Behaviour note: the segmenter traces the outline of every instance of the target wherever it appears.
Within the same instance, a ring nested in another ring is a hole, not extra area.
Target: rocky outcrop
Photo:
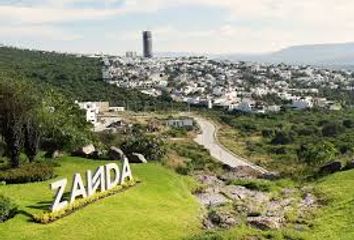
[[[64,156],[63,155],[59,150],[54,150],[56,151],[50,151],[45,154],[45,158],[49,158],[54,159]]]
[[[96,151],[96,150],[93,144],[89,144],[89,145],[82,147],[81,148],[77,150],[73,153],[75,156],[88,157],[94,152]]]
[[[110,147],[108,154],[109,159],[112,160],[122,160],[124,155],[123,151],[120,149],[116,147],[112,146],[113,147]]]
[[[270,180],[275,180],[280,179],[280,174],[277,172],[266,172],[268,173],[264,173],[262,176],[263,179]]]
[[[141,154],[137,153],[134,153],[130,155],[129,158],[129,162],[132,163],[147,163],[147,161],[145,157]]]
[[[88,157],[91,159],[95,159],[96,160],[101,159],[103,158],[103,154],[102,151],[98,150],[95,150],[95,151],[91,153]]]
[[[227,229],[235,226],[241,224],[241,220],[236,217],[236,215],[231,212],[220,209],[216,210],[214,210],[209,212],[207,217],[204,221],[203,224],[206,229],[221,228],[225,228]]]
[[[330,174],[340,171],[342,169],[342,165],[341,162],[337,161],[332,162],[328,163],[320,168],[319,173],[322,174]]]
[[[222,178],[225,180],[230,180],[248,178],[246,179],[253,178],[258,178],[262,177],[263,174],[259,171],[258,171],[251,167],[247,166],[241,166],[235,167],[233,168],[225,165],[224,168],[227,171],[223,174]]]
[[[278,229],[295,220],[300,222],[308,216],[306,214],[314,209],[318,206],[316,195],[311,194],[312,189],[285,188],[267,192],[267,190],[262,191],[257,188],[249,188],[242,183],[249,181],[250,182],[255,181],[255,185],[259,181],[272,181],[270,180],[259,180],[259,175],[252,175],[252,171],[238,168],[239,169],[232,169],[222,176],[218,176],[201,172],[195,178],[202,184],[203,188],[195,194],[196,196],[203,205],[207,209],[208,213],[205,217],[203,222],[205,229],[229,228],[245,223],[255,228],[262,230],[269,230]],[[273,173],[269,179],[275,179],[279,176]],[[241,179],[244,181],[234,181],[236,179]],[[291,221],[288,217],[290,213]],[[260,177],[264,178],[264,174]],[[240,186],[236,184],[240,182]]]
[[[225,197],[225,196],[220,193],[209,192],[207,193],[199,193],[196,195],[202,204],[208,207],[212,207],[219,206],[229,203],[231,203],[231,201]]]
[[[354,159],[350,161],[346,164],[345,169],[345,170],[349,170],[354,169]]]
[[[247,220],[248,224],[252,226],[261,230],[271,230],[278,229],[280,228],[283,221],[285,221],[281,218],[273,217],[265,217],[262,216],[258,217],[248,217]]]
[[[253,199],[255,201],[259,203],[263,203],[264,202],[269,201],[269,196],[265,193],[257,191],[250,190],[245,187],[241,186],[229,185],[222,189],[222,193],[226,195],[229,198],[233,200],[240,200],[244,201],[249,199]]]

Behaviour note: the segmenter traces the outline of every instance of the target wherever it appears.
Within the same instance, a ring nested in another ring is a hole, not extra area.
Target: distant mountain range
[[[251,55],[243,54],[239,54],[219,55],[215,57],[232,60],[248,61],[266,63],[275,63],[298,64],[306,64],[311,65],[340,67],[347,66],[354,66],[354,41],[353,43],[331,44],[305,45],[295,46],[291,47],[275,52],[267,54]]]

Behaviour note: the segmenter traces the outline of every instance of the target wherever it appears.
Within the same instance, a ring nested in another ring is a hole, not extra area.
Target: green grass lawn
[[[190,192],[192,182],[157,164],[147,164],[145,165],[132,165],[133,175],[143,182],[126,191],[99,201],[88,206],[56,222],[46,225],[33,223],[28,215],[43,210],[54,197],[49,189],[49,184],[55,180],[38,183],[0,186],[0,192],[16,200],[21,212],[14,218],[0,225],[0,240],[34,239],[38,240],[57,239],[122,239],[126,240],[143,239],[179,239],[199,232],[201,211],[200,205]],[[83,173],[88,169],[94,169],[106,162],[95,161],[77,158],[65,158],[60,161],[61,166],[56,169],[59,178],[68,177],[69,182],[76,171]]]
[[[327,239],[350,240],[354,239],[354,170],[348,171],[338,173],[327,177],[316,184],[317,188],[328,198],[328,205],[320,211],[314,222],[314,230],[311,236],[315,239]]]

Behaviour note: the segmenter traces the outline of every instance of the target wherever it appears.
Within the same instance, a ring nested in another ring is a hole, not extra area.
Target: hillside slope
[[[108,84],[102,81],[101,67],[101,63],[100,59],[60,54],[52,52],[33,51],[4,47],[0,47],[0,71],[2,75],[13,77],[13,76],[25,78],[33,81],[41,88],[54,88],[66,95],[74,100],[85,101],[110,101],[112,105],[126,106],[130,109],[137,110],[143,110],[168,109],[170,102],[165,99],[153,98],[134,90],[128,90],[119,88]],[[174,107],[179,107],[176,103]]]
[[[350,240],[354,239],[354,186],[354,170],[342,172],[327,177],[314,184],[316,188],[325,195],[328,200],[327,206],[322,209],[314,221],[313,231],[311,234],[313,239],[327,239]]]
[[[54,182],[54,180],[36,183],[0,186],[0,192],[13,198],[19,206],[20,213],[12,219],[0,225],[1,240],[24,239],[34,239],[38,240],[57,239],[70,239],[83,240],[98,239],[113,240],[120,239],[139,240],[143,239],[166,240],[178,240],[200,231],[200,205],[190,192],[190,181],[157,164],[132,165],[132,170],[134,177],[139,178],[142,182],[126,191],[101,200],[53,223],[46,225],[32,223],[29,215],[47,209],[53,198],[53,194],[48,187],[49,183]],[[104,165],[105,161],[96,161],[77,158],[67,157],[59,161],[61,166],[56,169],[58,179],[68,177],[68,182],[72,182],[72,175],[76,172],[80,172],[83,177],[87,169],[95,169],[99,166]]]
[[[354,43],[341,43],[339,44],[323,44],[303,45],[295,46],[283,49],[279,51],[273,52],[266,54],[256,54],[252,55],[242,54],[233,54],[221,56],[217,56],[220,58],[224,58],[232,60],[246,61],[257,62],[272,63],[301,64],[318,65],[331,66],[338,66],[349,67],[354,66]]]

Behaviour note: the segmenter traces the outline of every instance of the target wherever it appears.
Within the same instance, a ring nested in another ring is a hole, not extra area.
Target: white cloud
[[[15,26],[17,27],[11,26],[12,27],[1,26],[0,29],[0,37],[3,38],[23,38],[40,39],[44,39],[60,41],[70,41],[77,40],[83,38],[78,34],[76,34],[68,33],[62,30],[57,29],[50,26]]]
[[[185,51],[204,52],[208,50],[215,52],[230,52],[269,51],[295,44],[353,41],[354,17],[352,13],[354,6],[354,1],[350,0],[221,0],[46,0],[42,1],[32,0],[32,4],[6,5],[0,5],[0,22],[9,23],[5,26],[0,26],[0,36],[29,37],[35,37],[45,39],[73,40],[81,37],[75,34],[71,34],[57,27],[54,23],[67,23],[90,20],[100,20],[131,13],[156,13],[160,10],[181,6],[194,6],[193,10],[197,11],[197,6],[205,6],[225,11],[224,21],[219,27],[209,28],[201,25],[199,31],[191,31],[187,26],[183,29],[177,29],[174,25],[162,26],[151,26],[159,49],[163,51]],[[118,40],[130,47],[134,44],[140,44],[140,29],[132,29],[127,32],[121,33],[107,33],[106,39]],[[248,26],[240,26],[238,22],[253,22]],[[81,3],[85,3],[85,7],[78,7]]]

